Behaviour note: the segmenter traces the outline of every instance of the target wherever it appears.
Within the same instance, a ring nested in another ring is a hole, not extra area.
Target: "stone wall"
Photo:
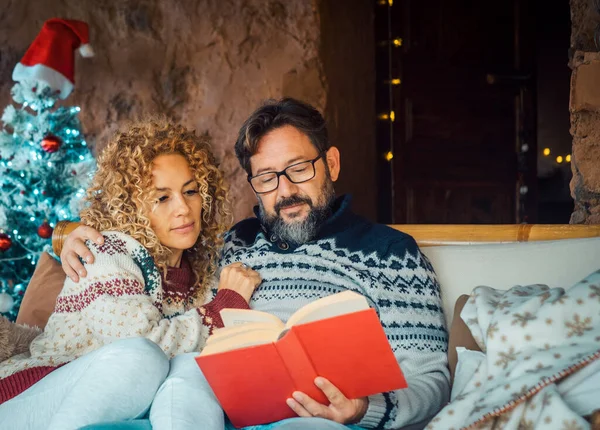
[[[571,164],[573,176],[571,183],[571,194],[575,201],[575,206],[570,223],[600,224],[600,56],[593,40],[596,27],[600,21],[600,16],[593,7],[593,2],[588,0],[571,0],[572,35],[571,40],[571,59],[570,64],[572,69],[570,110],[571,114],[571,133],[573,137],[573,147]]]
[[[5,1],[0,16],[0,108],[10,102],[11,75],[14,66],[22,56],[46,19],[60,17],[84,20],[90,24],[91,41],[97,55],[90,59],[77,58],[76,67],[76,89],[64,103],[81,106],[81,118],[88,141],[96,143],[96,151],[101,149],[115,129],[126,120],[154,113],[164,114],[212,137],[215,151],[231,184],[231,194],[236,220],[250,215],[254,197],[234,156],[233,143],[240,125],[262,99],[287,95],[304,99],[324,111],[327,97],[326,84],[319,55],[320,41],[320,25],[317,0],[39,0],[34,2],[22,1]]]

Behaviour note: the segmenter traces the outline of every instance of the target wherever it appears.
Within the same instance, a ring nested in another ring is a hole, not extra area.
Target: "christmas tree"
[[[73,79],[67,72],[66,79],[57,80],[57,76],[64,79],[65,66],[56,63],[57,51],[66,51],[59,44],[65,45],[70,52],[70,71],[72,75],[73,49],[73,39],[80,41],[82,35],[73,33],[73,25],[83,28],[87,40],[87,25],[81,22],[54,19],[46,22],[43,29],[13,73],[13,79],[19,82],[12,88],[13,103],[6,108],[2,117],[3,126],[0,132],[0,313],[12,320],[16,319],[20,303],[39,257],[43,251],[51,252],[51,237],[53,228],[59,220],[77,220],[81,202],[95,167],[95,161],[83,135],[78,117],[80,107],[56,106],[60,98],[66,98],[73,88]],[[52,57],[47,64],[32,63],[31,58],[43,59],[45,52]]]

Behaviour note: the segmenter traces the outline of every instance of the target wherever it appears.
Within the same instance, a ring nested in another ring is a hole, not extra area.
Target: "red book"
[[[263,322],[267,319],[278,320],[271,315],[256,311],[224,310],[222,314],[226,327],[241,322],[246,324],[220,330],[210,338],[202,354],[195,359],[233,425],[239,427],[269,423],[296,416],[286,403],[294,391],[301,391],[325,405],[330,403],[313,381],[318,375],[327,378],[348,398],[356,398],[408,387],[375,311],[369,308],[364,297],[349,291],[316,301],[298,311],[285,326],[281,323]]]

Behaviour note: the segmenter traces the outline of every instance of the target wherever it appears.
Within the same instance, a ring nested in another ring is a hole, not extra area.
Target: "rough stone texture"
[[[600,113],[582,111],[571,114],[572,125],[571,130],[573,137],[573,150],[571,164],[573,176],[570,184],[571,188],[571,194],[575,201],[574,212],[571,217],[571,223],[580,223],[595,224],[600,223],[600,170],[598,166],[600,158]]]
[[[570,105],[571,112],[591,111],[600,112],[600,53],[589,53],[577,52],[572,63],[574,67],[572,74]]]
[[[600,53],[586,53],[578,51],[574,56],[572,63],[573,70],[571,84],[571,133],[573,137],[573,146],[571,166],[573,175],[571,182],[571,193],[575,201],[574,212],[571,217],[571,223],[584,223],[593,224],[600,223],[600,170],[597,166],[600,162],[600,95],[598,91],[598,82],[600,82]]]
[[[596,49],[594,42],[594,32],[600,20],[600,16],[594,7],[593,0],[570,0],[571,10],[572,31],[571,36],[571,52],[574,53],[577,51],[595,51]]]
[[[236,220],[250,215],[254,197],[234,156],[233,143],[239,127],[248,114],[265,98],[287,95],[301,98],[324,110],[326,105],[326,84],[319,55],[320,27],[317,0],[118,0],[50,0],[31,2],[19,0],[4,0],[0,14],[0,107],[10,103],[11,73],[47,18],[62,17],[87,21],[90,25],[91,40],[97,55],[91,59],[76,59],[76,89],[65,103],[81,106],[81,119],[89,141],[96,143],[96,150],[100,150],[117,127],[127,120],[150,114],[164,114],[212,137],[215,152],[231,184],[231,194]]]
[[[573,147],[571,165],[573,176],[570,184],[571,194],[575,201],[574,211],[571,217],[570,223],[600,224],[600,218],[600,130],[600,96],[598,82],[600,82],[600,56],[596,51],[594,40],[594,32],[600,21],[600,16],[594,8],[594,2],[587,0],[571,0],[572,33],[571,38],[571,59],[570,64],[572,69],[570,109],[571,113],[571,133],[573,137]]]

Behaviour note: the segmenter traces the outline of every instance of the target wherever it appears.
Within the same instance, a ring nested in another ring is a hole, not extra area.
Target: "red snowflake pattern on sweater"
[[[134,279],[123,279],[115,278],[108,281],[101,281],[91,283],[88,288],[79,294],[67,296],[58,297],[56,303],[55,312],[60,313],[67,313],[78,312],[84,309],[99,297],[103,295],[108,295],[118,297],[125,295],[137,295],[144,294],[143,288],[140,282]]]

